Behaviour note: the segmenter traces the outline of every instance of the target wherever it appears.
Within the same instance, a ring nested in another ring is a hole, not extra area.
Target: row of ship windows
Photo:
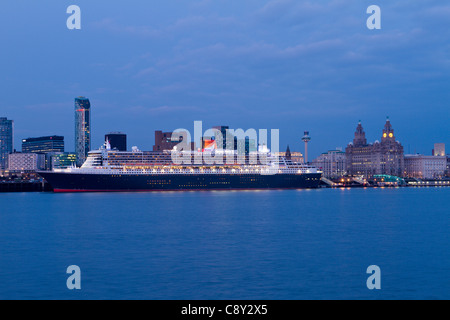
[[[190,170],[184,171],[176,169],[174,170],[130,170],[122,171],[122,174],[162,174],[160,173],[169,174],[226,174],[257,174],[267,172],[287,173],[292,174],[298,174],[307,173],[297,170],[288,169],[278,170],[222,170],[218,170],[214,171],[210,170]],[[94,172],[96,171],[91,171]]]
[[[261,177],[257,177],[251,178],[242,177],[239,182],[263,182],[266,180],[265,179]],[[170,184],[173,182],[170,180],[149,180],[148,179],[147,184]],[[217,177],[216,181],[209,182],[209,184],[228,184],[232,183],[224,178]],[[305,178],[305,180],[310,181],[316,181],[320,179],[318,178],[311,178],[307,177],[309,178]],[[285,180],[296,181],[296,177],[286,177]],[[113,175],[110,177],[117,178],[122,178],[122,175]],[[197,178],[197,181],[205,181],[204,178]]]

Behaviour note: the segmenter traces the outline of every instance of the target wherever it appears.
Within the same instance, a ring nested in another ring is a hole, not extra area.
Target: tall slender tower
[[[8,155],[13,152],[14,148],[14,124],[13,120],[8,120],[7,118],[1,117],[0,120],[0,170],[5,170],[8,166]]]
[[[309,135],[309,131],[305,131],[304,134],[303,138],[302,136],[302,141],[304,141],[305,145],[305,163],[308,163],[308,143],[311,139],[311,137]]]
[[[75,152],[77,156],[77,166],[81,166],[85,161],[90,150],[91,146],[91,129],[90,106],[90,102],[88,98],[82,97],[76,97],[75,100]]]

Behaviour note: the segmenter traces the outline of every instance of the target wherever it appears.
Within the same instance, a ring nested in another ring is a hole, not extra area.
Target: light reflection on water
[[[342,189],[176,192],[63,194],[40,193],[0,194],[0,299],[7,299],[263,299],[448,299],[450,290],[449,218],[448,201],[450,188],[379,188],[375,189]],[[82,273],[82,291],[69,291],[66,287],[66,267],[74,264],[80,266]],[[382,273],[382,291],[371,291],[366,288],[367,267],[374,264],[380,266]]]

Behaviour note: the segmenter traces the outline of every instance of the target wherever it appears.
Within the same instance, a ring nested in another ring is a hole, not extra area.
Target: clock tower
[[[389,117],[387,117],[386,122],[384,127],[381,141],[382,143],[387,142],[395,142],[394,130],[390,122]]]
[[[353,142],[348,145],[346,149],[346,160],[347,174],[354,176],[358,176],[371,177],[375,175],[384,174],[396,176],[402,176],[404,171],[404,155],[403,146],[395,139],[394,130],[388,116],[382,132],[382,137],[381,141],[376,141],[368,145],[365,137],[365,133],[360,122],[358,125]]]

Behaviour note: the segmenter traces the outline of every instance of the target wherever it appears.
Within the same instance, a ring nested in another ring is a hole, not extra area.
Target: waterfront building
[[[304,157],[302,153],[301,152],[297,152],[293,151],[292,153],[291,151],[291,161],[295,163],[304,163]]]
[[[414,155],[405,155],[405,177],[413,178],[426,179],[435,179],[442,178],[445,174],[447,167],[447,156],[429,156],[418,154]]]
[[[250,139],[249,137],[245,137],[245,139],[237,139],[237,137],[234,138],[236,138],[235,145],[235,150],[239,151],[240,150],[244,150],[245,154],[250,154],[251,152],[255,152],[257,151],[256,142],[254,139]]]
[[[155,132],[155,143],[153,147],[153,151],[162,151],[171,150],[180,143],[183,142],[184,136],[180,136],[179,138],[172,137],[173,133],[171,132],[163,132],[159,130]],[[195,144],[194,142],[190,142],[190,144],[191,150],[195,150]],[[188,137],[187,133],[185,136]]]
[[[10,172],[25,173],[34,172],[45,169],[45,155],[37,153],[12,153],[8,155],[8,169]]]
[[[61,153],[52,155],[51,160],[52,168],[50,169],[63,169],[68,168],[76,164],[77,157],[75,153],[63,152],[65,153]]]
[[[346,153],[341,150],[335,149],[337,150],[330,150],[321,154],[321,155],[312,161],[313,166],[319,169],[323,172],[324,177],[329,178],[338,178],[343,176],[347,174],[346,161]]]
[[[257,142],[255,139],[251,139],[249,136],[241,137],[236,136],[230,131],[229,126],[215,126],[211,129],[217,130],[214,135],[214,139],[216,142],[218,149],[227,150],[244,151],[245,154],[249,154],[252,152],[257,152]]]
[[[446,171],[445,175],[446,177],[450,177],[450,155],[446,155]]]
[[[43,154],[45,158],[45,170],[52,170],[52,157],[55,155],[63,153],[61,152],[46,152],[48,153],[43,153]]]
[[[28,138],[22,140],[22,153],[43,153],[60,152],[64,152],[64,136],[44,136],[46,137]]]
[[[216,129],[218,132],[215,133],[215,140],[219,149],[227,150],[237,150],[238,146],[237,139],[237,137],[232,134],[229,130],[229,126],[214,126],[213,129]]]
[[[28,138],[22,140],[22,153],[39,153],[45,155],[45,170],[51,170],[52,166],[51,157],[55,154],[64,152],[64,136],[44,136],[46,137]]]
[[[82,97],[76,97],[75,100],[75,152],[77,156],[77,165],[80,166],[84,163],[90,150],[91,146],[91,122],[90,109],[91,107],[89,99]]]
[[[285,157],[290,160],[294,163],[298,163],[303,164],[304,162],[304,157],[302,153],[301,152],[291,151],[288,145],[286,151],[287,152],[279,152],[275,154],[280,157]]]
[[[126,134],[119,132],[112,132],[105,135],[105,141],[109,141],[111,148],[112,149],[116,149],[120,151],[127,151],[127,138]]]
[[[445,149],[445,144],[443,143],[435,143],[434,146],[433,153],[431,153],[435,156],[446,156]]]
[[[28,138],[22,140],[22,153],[39,153],[45,155],[45,170],[51,170],[52,166],[52,162],[51,157],[55,154],[64,152],[64,136],[44,136],[46,137]]]
[[[373,175],[386,174],[396,176],[402,176],[404,172],[404,152],[403,147],[400,142],[396,141],[393,128],[390,122],[389,118],[387,118],[382,134],[381,141],[376,141],[372,144],[368,144],[366,139],[364,130],[360,121],[357,127],[353,142],[349,143],[346,149],[346,165],[348,174],[354,176],[373,177]]]
[[[9,120],[5,117],[0,117],[0,170],[4,170],[8,168],[8,155],[13,152],[14,148],[14,124],[13,120]]]

